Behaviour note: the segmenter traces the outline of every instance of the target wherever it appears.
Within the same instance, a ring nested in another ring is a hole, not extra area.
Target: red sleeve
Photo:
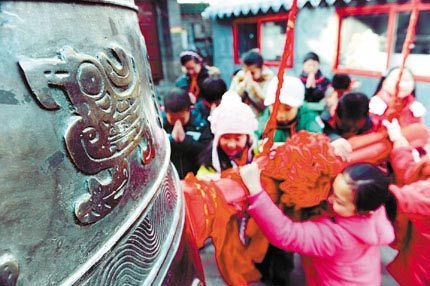
[[[409,180],[417,163],[414,160],[412,153],[413,147],[399,147],[401,148],[396,148],[392,150],[391,156],[390,158],[396,179],[396,183],[400,185],[404,185],[405,181]]]
[[[390,186],[390,190],[396,197],[399,209],[412,219],[414,215],[421,215],[430,216],[430,180],[422,180],[415,183],[408,185],[404,186],[400,188],[394,185]]]

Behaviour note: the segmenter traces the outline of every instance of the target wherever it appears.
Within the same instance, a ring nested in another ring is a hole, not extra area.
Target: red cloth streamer
[[[303,208],[313,207],[319,205],[322,201],[327,199],[331,188],[331,182],[340,170],[341,163],[335,155],[330,147],[328,137],[322,134],[310,133],[306,131],[298,131],[295,135],[287,139],[286,143],[273,150],[268,156],[260,157],[257,162],[262,170],[262,174],[277,181],[280,189],[282,193],[280,198],[281,202],[290,207],[294,206],[296,210]]]
[[[411,13],[410,19],[409,21],[407,33],[403,44],[402,51],[402,61],[399,70],[399,77],[396,83],[395,89],[395,93],[391,101],[390,108],[391,112],[388,113],[387,116],[390,121],[394,118],[396,118],[400,112],[402,108],[402,99],[398,97],[400,86],[401,79],[403,74],[407,59],[409,55],[415,40],[416,31],[416,27],[419,15],[418,4],[416,0],[412,3],[414,3],[414,7]]]
[[[275,96],[275,101],[272,112],[264,130],[263,134],[263,138],[267,138],[268,140],[264,146],[262,154],[268,155],[272,147],[274,142],[274,136],[276,129],[276,115],[278,111],[280,103],[280,91],[283,84],[283,78],[286,66],[289,58],[291,58],[293,49],[293,39],[296,17],[298,10],[297,0],[293,0],[292,6],[289,12],[287,26],[286,37],[283,54],[281,60],[277,76],[278,80],[277,88]]]

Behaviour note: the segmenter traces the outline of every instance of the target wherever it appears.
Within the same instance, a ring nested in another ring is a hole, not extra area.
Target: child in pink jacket
[[[390,189],[395,196],[397,200],[399,215],[395,228],[396,234],[396,243],[392,246],[400,251],[387,268],[390,273],[400,285],[408,285],[421,286],[430,285],[430,172],[430,159],[425,157],[414,156],[414,150],[403,136],[398,121],[394,119],[392,123],[384,122],[387,128],[390,139],[393,141],[393,149],[391,155],[391,161],[398,186],[392,185]]]
[[[249,200],[249,212],[271,243],[277,247],[289,251],[293,251],[303,255],[303,263],[307,285],[325,285],[329,286],[348,285],[381,285],[381,267],[379,246],[388,244],[394,240],[394,230],[386,215],[384,204],[389,200],[390,194],[388,189],[389,181],[386,175],[375,166],[368,164],[357,164],[350,166],[337,176],[333,184],[333,193],[329,199],[334,213],[333,217],[324,217],[317,220],[301,222],[293,222],[275,205],[261,186],[260,179],[260,171],[256,162],[241,168],[241,176],[250,193]]]
[[[394,67],[388,71],[388,72],[379,82],[374,95],[370,100],[369,107],[369,111],[372,115],[373,119],[378,122],[379,127],[382,121],[390,116],[393,111],[400,122],[400,126],[404,127],[414,123],[423,123],[423,118],[426,112],[424,105],[416,100],[415,89],[415,82],[413,73],[407,68],[404,69],[400,82],[398,96],[397,94],[400,106],[398,109],[392,109],[395,107],[391,105],[394,98],[396,85],[399,78],[400,68],[398,67]]]

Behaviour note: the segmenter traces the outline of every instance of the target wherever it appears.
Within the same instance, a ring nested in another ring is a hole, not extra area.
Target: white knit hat
[[[288,105],[292,107],[299,107],[303,105],[304,101],[305,88],[303,84],[299,78],[290,76],[284,76],[283,83],[280,93],[280,103]],[[267,106],[273,105],[275,102],[275,96],[277,88],[278,82],[278,78],[274,77],[268,85],[266,97],[264,103]]]
[[[212,148],[212,165],[219,173],[221,169],[217,150],[220,137],[225,134],[248,134],[253,145],[256,143],[254,132],[258,129],[258,122],[252,110],[248,105],[244,104],[238,94],[228,90],[223,96],[220,104],[212,113],[209,117],[212,133],[214,134],[214,138]]]

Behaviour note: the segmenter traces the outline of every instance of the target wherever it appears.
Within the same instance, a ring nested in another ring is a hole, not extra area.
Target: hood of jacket
[[[353,217],[347,217],[347,218],[336,216],[336,223],[343,228],[349,233],[360,241],[366,244],[378,246],[379,245],[385,245],[390,243],[395,239],[394,231],[393,227],[391,223],[388,219],[386,214],[385,207],[382,206],[372,213],[368,215],[357,215]]]

